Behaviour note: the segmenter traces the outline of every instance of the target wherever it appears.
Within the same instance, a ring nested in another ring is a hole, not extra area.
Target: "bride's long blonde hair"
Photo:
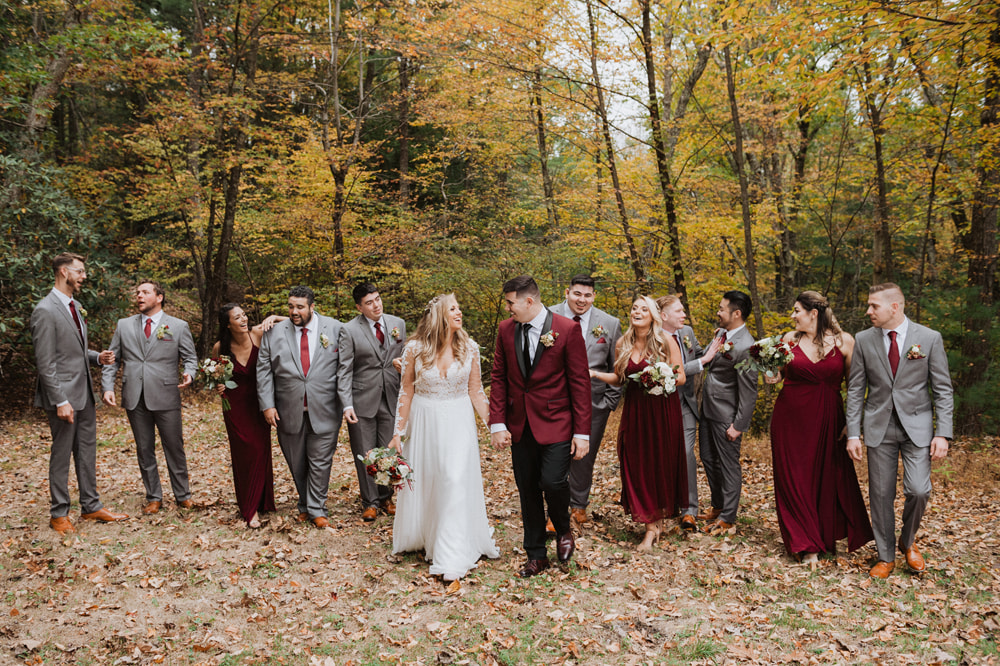
[[[457,300],[453,293],[435,295],[427,304],[412,339],[418,342],[416,352],[417,358],[424,367],[434,365],[444,349],[447,342],[449,332],[448,311],[453,304],[457,305]],[[464,364],[472,345],[471,339],[463,327],[453,333],[451,345],[454,357],[460,364]]]
[[[652,298],[641,295],[634,298],[633,307],[636,302],[643,301],[647,306],[652,318],[651,325],[645,341],[645,358],[651,364],[660,361],[671,362],[670,349],[666,336],[663,330],[660,309]],[[622,337],[621,347],[618,353],[614,368],[615,373],[623,382],[626,375],[626,369],[633,350],[637,342],[637,336],[634,326],[630,325]]]

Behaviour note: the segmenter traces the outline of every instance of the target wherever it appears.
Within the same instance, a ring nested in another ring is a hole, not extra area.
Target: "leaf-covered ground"
[[[782,550],[774,513],[768,444],[765,438],[744,443],[745,489],[736,533],[725,537],[670,535],[649,556],[634,552],[642,529],[624,518],[619,505],[613,423],[599,457],[593,509],[596,520],[585,528],[573,566],[523,581],[513,575],[523,561],[517,499],[508,456],[484,447],[482,457],[489,513],[503,554],[499,560],[485,561],[458,586],[447,588],[430,576],[419,554],[391,557],[391,520],[381,515],[374,524],[362,523],[345,431],[335,458],[330,497],[331,529],[295,525],[292,483],[275,443],[277,511],[260,531],[247,530],[237,516],[229,469],[229,451],[217,403],[188,398],[183,417],[196,510],[181,512],[168,500],[159,516],[137,518],[143,494],[126,417],[121,410],[99,410],[99,486],[107,506],[134,515],[128,522],[111,525],[83,524],[76,536],[63,540],[48,527],[47,454],[50,434],[40,412],[2,423],[0,455],[0,575],[4,584],[0,609],[0,662],[31,664],[421,664],[860,663],[999,663],[1000,590],[997,481],[1000,476],[1000,451],[993,441],[957,442],[949,459],[934,466],[935,491],[918,542],[929,562],[924,576],[910,575],[903,563],[886,583],[867,577],[875,547],[823,559],[815,570],[793,562]]]

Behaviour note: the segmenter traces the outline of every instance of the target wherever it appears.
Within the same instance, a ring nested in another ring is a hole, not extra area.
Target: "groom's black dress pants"
[[[527,423],[520,440],[511,445],[513,471],[519,492],[524,533],[523,545],[528,559],[543,559],[547,557],[546,538],[546,503],[548,508],[548,515],[559,536],[570,532],[569,506],[570,490],[568,478],[572,453],[571,441],[545,445],[538,445]]]

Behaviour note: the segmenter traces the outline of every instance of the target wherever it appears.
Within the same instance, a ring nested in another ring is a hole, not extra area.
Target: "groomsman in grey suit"
[[[361,500],[364,507],[362,517],[366,522],[375,520],[379,507],[391,516],[395,514],[391,487],[377,485],[357,456],[365,456],[374,448],[387,446],[393,435],[400,380],[400,373],[393,365],[393,360],[401,356],[406,337],[405,322],[401,319],[384,313],[382,301],[376,285],[367,282],[356,285],[352,293],[359,315],[343,325],[339,336],[340,366],[338,373],[338,390],[348,428],[351,447],[359,483]]]
[[[681,361],[688,380],[679,390],[684,432],[687,463],[689,498],[687,506],[683,509],[680,524],[681,528],[687,531],[697,530],[696,519],[698,511],[697,469],[698,465],[695,449],[698,426],[698,407],[692,378],[703,371],[704,367],[713,360],[721,343],[719,337],[715,337],[707,348],[702,348],[692,328],[686,324],[687,317],[683,304],[677,295],[667,295],[657,299],[657,304],[660,309],[664,331],[675,338],[681,350]]]
[[[50,509],[50,527],[61,535],[77,531],[68,518],[70,503],[68,484],[70,460],[74,461],[80,496],[81,519],[111,522],[128,519],[128,515],[109,512],[101,503],[96,482],[96,422],[93,386],[89,366],[107,365],[114,362],[114,355],[109,349],[99,353],[88,348],[86,314],[74,296],[79,292],[86,277],[84,258],[78,254],[62,253],[54,258],[52,264],[55,275],[55,287],[36,306],[31,316],[30,325],[38,375],[35,396],[35,406],[43,408],[47,414],[52,438],[49,469]]]
[[[144,514],[155,514],[161,509],[162,490],[155,452],[155,430],[159,432],[174,497],[179,507],[190,509],[192,505],[182,430],[180,389],[192,383],[198,360],[188,323],[164,313],[165,293],[160,283],[145,280],[136,287],[135,297],[139,314],[119,320],[110,347],[116,360],[104,368],[102,376],[103,401],[110,406],[116,406],[114,386],[119,366],[124,365],[122,377],[122,405],[126,411],[136,443],[137,458],[145,490]],[[178,382],[178,365],[183,364],[183,380]]]
[[[337,374],[339,366],[338,340],[342,326],[336,319],[319,315],[314,308],[314,292],[306,286],[296,286],[290,290],[288,299],[289,319],[280,322],[264,335],[258,355],[257,372],[259,405],[267,422],[277,430],[278,441],[291,472],[298,496],[296,521],[310,520],[318,529],[329,526],[326,507],[332,458],[336,448],[342,416],[337,391]]]
[[[891,282],[870,287],[867,314],[874,326],[857,334],[848,382],[846,410],[849,455],[858,462],[862,459],[861,427],[864,422],[864,444],[867,449],[870,507],[879,560],[869,573],[872,577],[886,579],[894,569],[896,553],[894,505],[899,459],[903,461],[903,483],[905,500],[898,546],[912,571],[919,572],[925,570],[925,562],[914,541],[931,492],[931,461],[946,458],[952,433],[953,395],[946,354],[940,333],[911,321],[904,314],[905,301],[901,289]]]
[[[742,434],[749,429],[757,396],[757,373],[752,371],[739,371],[734,366],[747,357],[748,351],[754,341],[745,324],[746,318],[752,310],[751,298],[743,292],[734,290],[724,293],[717,312],[718,324],[719,352],[708,367],[708,372],[703,385],[700,428],[700,452],[711,493],[712,509],[699,517],[709,521],[703,531],[713,535],[721,535],[731,529],[735,523],[742,489],[742,471],[740,461]]]
[[[565,301],[550,308],[552,312],[574,320],[580,325],[587,352],[589,368],[602,372],[614,372],[616,345],[621,335],[620,323],[617,318],[593,306],[596,294],[595,279],[589,275],[579,274],[572,278],[570,286],[565,290]],[[621,394],[621,388],[612,386],[597,379],[591,379],[591,392],[592,412],[590,434],[591,445],[586,456],[571,462],[569,477],[571,518],[579,526],[588,522],[587,508],[592,484],[594,466],[610,413],[617,407]]]

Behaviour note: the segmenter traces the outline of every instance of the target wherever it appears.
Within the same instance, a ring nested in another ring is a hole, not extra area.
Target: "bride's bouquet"
[[[366,470],[369,476],[373,477],[378,485],[386,486],[390,485],[399,490],[405,484],[412,489],[413,470],[405,458],[394,450],[386,447],[376,447],[369,451],[367,456],[357,455],[358,459],[366,466]]]
[[[232,379],[234,366],[230,358],[224,354],[217,357],[203,359],[198,366],[195,380],[201,388],[208,390],[214,390],[217,386],[221,385],[228,389],[235,389],[238,385]],[[227,411],[232,407],[224,394],[222,400],[223,411]]]
[[[750,369],[763,374],[767,377],[772,378],[777,377],[780,373],[781,369],[791,361],[794,356],[789,343],[782,341],[782,335],[775,335],[756,341],[749,349],[747,358],[735,365],[735,369],[743,371]]]
[[[646,393],[652,395],[669,395],[677,390],[675,369],[665,362],[660,361],[646,366],[642,371],[628,375],[628,378],[640,384]]]

